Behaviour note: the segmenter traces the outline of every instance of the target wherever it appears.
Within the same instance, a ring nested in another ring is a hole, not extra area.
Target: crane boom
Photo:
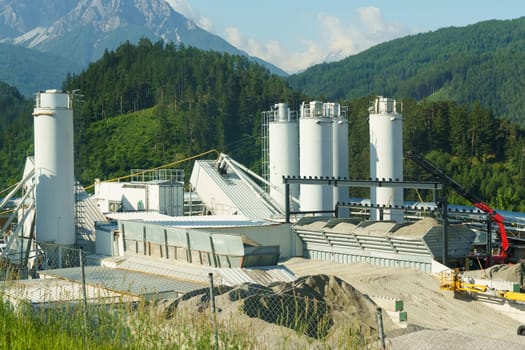
[[[501,250],[499,256],[493,256],[495,262],[499,263],[503,263],[506,259],[509,247],[509,243],[504,223],[504,217],[495,211],[486,203],[479,198],[472,194],[463,186],[446,174],[434,164],[415,152],[409,151],[405,154],[407,158],[412,160],[417,164],[430,173],[440,179],[462,196],[473,204],[475,207],[488,214],[489,218],[498,225],[501,242]]]

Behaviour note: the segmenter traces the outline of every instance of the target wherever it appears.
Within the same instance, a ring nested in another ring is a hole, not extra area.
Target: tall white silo
[[[399,181],[403,181],[403,150],[402,146],[403,142],[402,131],[402,115],[397,112],[397,105],[394,99],[381,97],[377,97],[369,111],[370,155],[370,175],[372,179],[387,180],[391,179]],[[371,189],[371,203],[383,206],[401,207],[403,203],[403,189],[390,187],[377,187]],[[382,220],[393,220],[399,222],[403,221],[403,209],[383,209]],[[371,220],[381,220],[381,209],[371,210]]]
[[[40,242],[52,242],[63,245],[73,245],[75,241],[74,210],[74,171],[73,138],[73,116],[72,101],[69,95],[58,90],[47,90],[36,94],[36,104],[34,110],[34,141],[36,189],[36,239]]]
[[[336,178],[349,178],[349,164],[348,141],[348,118],[339,104],[330,102],[332,103],[325,103],[325,114],[333,119],[333,176]],[[333,191],[333,206],[341,202],[348,202],[348,187],[344,187],[334,186]],[[342,217],[347,217],[349,213],[348,208],[340,208],[338,214]]]
[[[269,139],[268,143],[269,149],[269,180],[272,185],[270,189],[270,196],[283,208],[285,208],[285,186],[282,181],[283,176],[299,176],[299,136],[297,114],[290,111],[289,106],[285,103],[280,103],[275,105],[274,109],[270,112],[268,120],[268,127]],[[290,197],[299,198],[299,184],[290,184]],[[290,200],[290,205],[292,209],[296,209],[294,202]]]
[[[307,104],[303,102],[301,106],[299,125],[300,161],[300,175],[303,177],[324,177],[333,177],[333,157],[332,153],[333,145],[333,119],[326,116],[324,112],[323,102],[318,101],[312,101]],[[300,187],[300,207],[301,211],[325,211],[334,209],[333,202],[333,190],[331,185],[311,185],[302,184]]]

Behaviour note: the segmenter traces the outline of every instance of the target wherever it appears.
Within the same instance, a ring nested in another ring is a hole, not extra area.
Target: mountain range
[[[525,99],[521,98],[525,81],[525,50],[525,17],[512,20],[495,20],[482,22],[464,27],[452,27],[405,37],[386,42],[337,62],[318,64],[298,74],[287,76],[285,72],[270,64],[239,50],[223,39],[200,28],[192,21],[174,10],[167,0],[49,0],[37,2],[33,0],[0,0],[0,80],[18,88],[23,95],[29,96],[36,91],[52,87],[61,87],[69,73],[79,73],[102,56],[104,52],[114,50],[124,42],[137,43],[143,36],[154,42],[159,40],[206,50],[245,56],[267,68],[270,72],[286,78],[291,87],[313,98],[323,98],[331,100],[351,100],[365,96],[382,95],[401,99],[405,98],[439,100],[450,100],[467,105],[478,102],[496,115],[525,126]]]
[[[37,69],[58,73],[57,77],[61,83],[68,72],[78,72],[92,62],[101,57],[106,50],[112,50],[127,41],[135,43],[144,37],[154,41],[161,40],[208,50],[248,56],[247,53],[236,48],[223,39],[198,27],[194,22],[176,11],[164,0],[48,0],[44,1],[24,0],[0,0],[0,43],[9,44],[0,46],[0,66],[8,66],[15,60],[28,56],[38,60],[38,53],[44,53],[41,65],[29,65],[17,73],[30,76],[38,76]],[[35,86],[28,85],[12,76],[13,69],[0,69],[0,80],[16,86],[26,95],[35,91]],[[287,74],[277,67],[256,57],[249,58],[266,67],[273,73],[283,76]],[[43,89],[56,85],[56,80],[40,80]],[[12,46],[19,46],[33,51],[16,50]],[[57,58],[54,63],[57,67],[53,67],[53,57]],[[4,56],[11,56],[10,61]]]
[[[325,63],[314,66],[301,73],[289,77],[288,81],[292,87],[312,96],[321,96],[330,100],[346,99],[350,100],[369,95],[383,95],[388,97],[439,100],[450,100],[467,105],[477,102],[492,111],[496,116],[511,120],[525,127],[525,101],[523,97],[525,82],[525,17],[509,20],[490,20],[463,27],[451,27],[404,37],[380,44],[358,54],[333,63]]]

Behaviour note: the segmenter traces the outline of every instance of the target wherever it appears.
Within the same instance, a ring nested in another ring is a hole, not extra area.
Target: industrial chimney
[[[75,241],[74,212],[74,171],[73,138],[73,115],[72,100],[69,95],[58,90],[48,90],[37,93],[36,98],[36,103],[33,114],[34,118],[34,141],[36,192],[36,240],[40,242],[51,242],[62,245],[73,245]]]
[[[370,156],[370,177],[373,179],[383,180],[403,181],[403,148],[402,125],[402,115],[398,113],[396,101],[393,99],[381,97],[376,98],[373,105],[369,110]],[[391,220],[399,222],[403,222],[403,210],[390,208],[396,206],[401,207],[403,203],[403,188],[395,187],[377,187],[371,189],[371,203],[382,207],[379,209],[371,209],[371,220]]]
[[[300,161],[300,176],[305,177],[320,178],[333,177],[333,127],[334,119],[327,115],[322,101],[311,101],[308,103],[302,103],[300,113],[299,125]],[[300,189],[300,211],[328,211],[334,209],[333,202],[333,189],[331,185],[323,185],[301,184]]]
[[[299,135],[297,117],[297,112],[291,111],[286,103],[278,103],[274,107],[268,114],[269,142],[269,179],[272,186],[270,189],[270,196],[283,208],[285,208],[285,204],[283,176],[299,176],[299,143],[298,139]],[[290,195],[295,198],[299,198],[299,187],[297,183],[290,185]],[[295,207],[294,203],[290,201],[290,206]]]

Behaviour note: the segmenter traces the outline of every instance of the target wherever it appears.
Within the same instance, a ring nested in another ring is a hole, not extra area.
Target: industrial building
[[[293,279],[293,275],[277,263],[283,260],[296,257],[345,263],[363,262],[432,272],[434,263],[449,257],[460,260],[471,250],[476,235],[464,224],[449,224],[446,231],[441,221],[429,218],[409,216],[415,209],[404,204],[403,188],[409,186],[439,189],[438,183],[421,184],[403,182],[402,118],[400,103],[388,98],[378,97],[370,109],[370,180],[351,181],[348,171],[348,127],[347,108],[336,103],[315,101],[302,103],[299,112],[290,110],[286,103],[279,103],[263,114],[263,174],[256,174],[224,153],[216,160],[196,160],[188,184],[184,184],[182,174],[176,170],[134,170],[127,181],[95,181],[94,194],[88,194],[75,180],[73,172],[73,95],[56,90],[48,90],[37,93],[34,112],[35,138],[35,155],[27,160],[22,180],[0,204],[14,206],[13,215],[3,227],[4,240],[2,255],[14,264],[36,265],[43,256],[62,253],[59,247],[83,247],[89,255],[89,264],[112,269],[113,281],[119,281],[118,275],[133,272],[137,283],[147,283],[151,272],[188,282],[162,289],[164,293],[182,293],[200,283],[209,271],[217,273],[226,285],[241,281],[268,282]],[[349,189],[352,185],[370,187],[370,202],[357,213],[350,202]],[[71,279],[79,273],[63,267],[64,256],[46,265],[46,271],[39,271],[40,276],[60,276]],[[108,289],[115,290],[117,282],[108,284]],[[443,245],[444,231],[447,235],[447,245]],[[23,197],[13,198],[21,189]],[[143,285],[143,290],[152,290],[151,286]],[[179,271],[190,271],[184,277]],[[199,211],[192,210],[198,202]]]

